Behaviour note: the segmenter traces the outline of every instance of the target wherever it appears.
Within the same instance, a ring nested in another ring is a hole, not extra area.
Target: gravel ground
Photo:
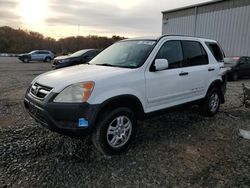
[[[22,103],[24,92],[33,78],[39,74],[51,69],[50,63],[34,63],[24,64],[13,58],[0,58],[0,138],[0,187],[7,187],[250,187],[250,141],[239,137],[238,132],[239,128],[250,130],[250,110],[242,106],[240,99],[242,89],[241,82],[250,86],[250,80],[245,79],[235,82],[229,82],[226,97],[226,104],[222,105],[219,113],[214,118],[207,118],[200,115],[197,108],[184,109],[149,119],[139,123],[139,129],[135,142],[130,150],[125,154],[108,158],[103,156],[96,151],[89,138],[79,140],[70,138],[48,131],[32,120],[25,110]]]

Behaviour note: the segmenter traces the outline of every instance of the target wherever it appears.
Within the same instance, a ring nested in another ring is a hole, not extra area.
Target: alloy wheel
[[[131,135],[132,129],[132,124],[130,120],[127,116],[118,116],[110,123],[108,127],[106,136],[108,144],[112,147],[115,148],[119,148],[126,144],[128,141]]]

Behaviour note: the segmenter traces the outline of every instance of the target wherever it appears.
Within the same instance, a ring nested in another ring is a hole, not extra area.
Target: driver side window
[[[183,55],[182,51],[181,42],[179,41],[168,41],[163,44],[156,57],[156,59],[167,59],[169,64],[169,68],[167,69],[180,68],[183,60]]]

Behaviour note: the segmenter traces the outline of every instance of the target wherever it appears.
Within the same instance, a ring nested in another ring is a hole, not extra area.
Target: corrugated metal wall
[[[171,12],[163,13],[163,17],[162,34],[171,34],[192,35],[200,37],[210,38],[219,41],[225,52],[226,56],[250,56],[250,0],[229,0],[201,6]]]

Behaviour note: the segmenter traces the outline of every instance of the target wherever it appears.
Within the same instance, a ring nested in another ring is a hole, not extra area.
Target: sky
[[[104,0],[106,1],[98,0],[0,0],[0,26],[10,26],[17,29],[18,28],[40,32],[46,36],[52,37],[56,39],[69,36],[85,35],[94,35],[109,36],[118,35],[126,37],[151,36],[157,36],[161,35],[162,14],[161,11],[163,11],[204,2],[212,1],[210,0]]]

